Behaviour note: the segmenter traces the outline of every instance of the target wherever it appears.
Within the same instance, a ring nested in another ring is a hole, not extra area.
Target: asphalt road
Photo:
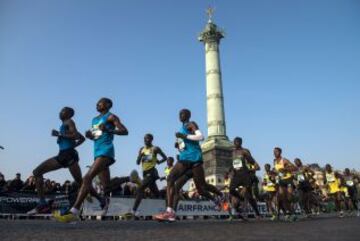
[[[251,221],[246,223],[238,221],[205,220],[195,221],[180,221],[170,224],[151,221],[85,221],[74,224],[66,224],[58,223],[52,220],[0,220],[0,240],[5,241],[40,241],[44,240],[55,241],[93,241],[134,240],[138,241],[145,240],[149,240],[154,241],[159,240],[170,241],[174,240],[189,241],[198,241],[224,240],[228,241],[237,240],[250,240],[255,241],[274,240],[278,241],[282,240],[291,241],[295,240],[308,241],[312,240],[316,241],[320,240],[333,241],[360,241],[360,218],[353,217],[349,218],[322,218],[298,221],[294,223],[263,221]]]

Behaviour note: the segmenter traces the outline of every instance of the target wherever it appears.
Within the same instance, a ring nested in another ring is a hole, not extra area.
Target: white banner
[[[120,216],[125,214],[131,212],[135,199],[133,198],[111,198],[109,208],[106,216]],[[156,199],[143,199],[138,209],[141,216],[151,216],[157,213],[164,211],[165,207],[165,201]],[[99,216],[103,213],[97,200],[93,199],[93,202],[85,201],[83,209],[83,215],[88,216]]]
[[[212,202],[208,201],[180,201],[177,208],[177,212],[176,212],[178,216],[208,216],[225,215],[229,215],[227,211],[219,211],[215,210],[215,206]],[[110,205],[106,216],[120,216],[125,214],[131,212],[134,202],[135,198],[118,198],[114,197],[116,198],[111,198]],[[151,216],[165,210],[165,200],[151,199],[143,199],[138,209],[140,216]],[[93,202],[85,201],[83,209],[83,215],[88,216],[99,216],[103,213],[97,200],[93,199]],[[266,206],[265,203],[258,203],[260,213],[264,215],[267,214]],[[251,208],[248,213],[252,213]]]

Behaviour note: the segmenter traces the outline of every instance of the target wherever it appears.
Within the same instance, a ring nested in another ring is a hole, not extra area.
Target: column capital
[[[220,41],[220,39],[224,38],[224,34],[223,31],[219,30],[218,31],[217,25],[211,22],[209,22],[206,26],[204,30],[200,34],[198,38],[198,40],[205,43],[209,43],[214,42],[219,43]]]

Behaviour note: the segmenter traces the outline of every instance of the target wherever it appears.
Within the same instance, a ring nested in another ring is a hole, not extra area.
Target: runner
[[[169,175],[174,165],[174,158],[172,157],[168,157],[167,162],[167,166],[165,168],[164,172],[165,176],[160,178],[161,181],[166,180],[167,180],[167,178]]]
[[[109,195],[110,170],[109,167],[115,163],[115,155],[113,143],[113,139],[114,135],[128,135],[128,130],[120,121],[118,117],[110,112],[112,105],[112,101],[107,98],[103,98],[98,101],[96,109],[101,114],[92,119],[92,129],[86,132],[86,137],[94,141],[94,162],[87,173],[84,178],[75,203],[72,208],[64,213],[54,213],[55,219],[61,222],[70,222],[78,220],[79,210],[84,200],[91,189],[92,185],[92,180],[98,175],[99,175],[107,200],[107,207],[110,200]],[[108,210],[105,207],[105,212]]]
[[[295,173],[296,186],[299,193],[300,199],[300,203],[307,217],[311,217],[312,211],[312,205],[317,205],[316,199],[313,192],[314,191],[311,184],[313,177],[315,173],[308,167],[303,165],[300,159],[296,158],[294,161],[295,164],[297,169]]]
[[[182,189],[185,184],[190,180],[193,178],[193,173],[192,169],[188,169],[175,183],[175,187],[174,208],[175,206],[174,210],[177,211],[177,207],[179,202],[181,199],[185,199],[182,194]],[[205,189],[209,192],[220,198],[223,201],[225,201],[223,193],[214,186],[206,182],[204,185],[205,185]],[[223,207],[217,206],[216,205],[215,209],[219,210]]]
[[[65,107],[59,112],[59,117],[62,122],[59,130],[52,130],[52,136],[56,137],[59,148],[59,154],[43,162],[32,171],[35,178],[37,192],[40,199],[38,205],[27,213],[29,215],[50,213],[51,209],[51,205],[45,200],[44,190],[43,175],[50,172],[63,168],[67,168],[70,172],[76,183],[80,186],[82,181],[82,177],[81,170],[78,163],[79,157],[75,148],[82,144],[85,140],[84,136],[77,131],[75,123],[72,119],[75,113],[73,109],[69,107]],[[94,189],[91,189],[91,194],[96,197],[101,204],[101,206],[105,205],[104,199],[99,196]]]
[[[269,164],[265,164],[264,166],[265,172],[262,184],[265,195],[265,199],[267,206],[268,211],[271,215],[271,220],[275,220],[277,218],[276,209],[276,173],[271,170],[271,165]]]
[[[190,120],[191,116],[191,111],[184,109],[179,112],[179,118],[182,123],[181,130],[175,135],[178,140],[175,146],[180,152],[179,156],[179,160],[172,169],[167,180],[167,198],[168,202],[166,211],[160,214],[154,215],[154,219],[160,221],[168,221],[170,222],[175,221],[176,217],[175,210],[175,203],[176,189],[175,184],[188,170],[192,170],[193,177],[197,190],[201,196],[213,201],[217,205],[221,205],[220,200],[211,195],[207,187],[204,174],[202,152],[199,142],[203,140],[204,138],[196,123]]]
[[[292,172],[296,170],[293,164],[287,159],[282,157],[282,150],[278,147],[274,147],[274,166],[277,173],[277,182],[278,186],[277,188],[278,210],[278,215],[280,214],[279,209],[282,209],[285,213],[285,220],[294,221],[297,219],[292,205],[293,201],[293,191],[294,187],[293,178]]]
[[[344,198],[341,189],[341,179],[342,179],[339,173],[335,171],[333,171],[331,164],[327,164],[326,163],[324,177],[325,175],[325,183],[327,186],[329,196],[334,199],[335,203],[336,210],[339,214],[339,218],[344,216],[343,212],[344,208]]]
[[[253,196],[256,201],[260,200],[259,199],[259,180],[256,174],[256,172],[260,170],[260,169],[259,165],[255,165],[248,163],[247,164],[249,170],[251,182],[251,187]]]
[[[348,195],[346,198],[346,203],[350,212],[353,212],[358,210],[357,197],[357,193],[356,184],[357,186],[356,178],[354,178],[354,175],[350,172],[349,168],[346,168],[344,171],[343,180],[344,178],[344,186],[346,186]]]
[[[232,197],[232,212],[237,212],[240,203],[241,197],[240,193],[238,190],[239,186],[242,186],[242,194],[244,194],[245,200],[248,201],[255,213],[257,220],[261,217],[258,208],[257,203],[252,193],[252,184],[251,175],[250,171],[248,167],[249,165],[253,165],[256,169],[260,169],[257,163],[253,157],[248,149],[242,147],[242,140],[239,136],[234,139],[233,162],[232,170],[233,174],[230,184],[230,188],[229,190]],[[231,213],[234,215],[236,213]]]
[[[134,217],[138,217],[139,213],[137,210],[143,198],[145,189],[149,188],[154,197],[158,198],[160,194],[157,186],[156,181],[159,177],[156,167],[157,164],[161,164],[167,160],[167,157],[160,148],[152,145],[153,139],[153,134],[146,134],[144,138],[145,147],[140,148],[136,163],[138,165],[142,164],[143,176],[142,184],[138,187],[137,192],[136,198],[133,206],[132,213]],[[157,156],[160,155],[162,159],[158,161]]]

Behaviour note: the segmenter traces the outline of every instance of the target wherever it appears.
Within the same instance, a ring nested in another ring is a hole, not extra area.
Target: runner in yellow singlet
[[[339,212],[339,217],[343,217],[344,216],[343,212],[344,206],[344,199],[343,194],[341,188],[341,177],[339,173],[335,171],[333,171],[332,167],[330,164],[326,164],[325,168],[325,172],[324,174],[325,178],[324,180],[327,187],[329,197],[334,199],[337,212]]]
[[[278,207],[285,211],[285,220],[295,221],[297,218],[294,211],[292,204],[293,200],[294,200],[293,195],[294,185],[292,172],[296,170],[295,166],[287,159],[282,157],[282,149],[278,147],[274,147],[274,168],[277,173],[277,191]]]

